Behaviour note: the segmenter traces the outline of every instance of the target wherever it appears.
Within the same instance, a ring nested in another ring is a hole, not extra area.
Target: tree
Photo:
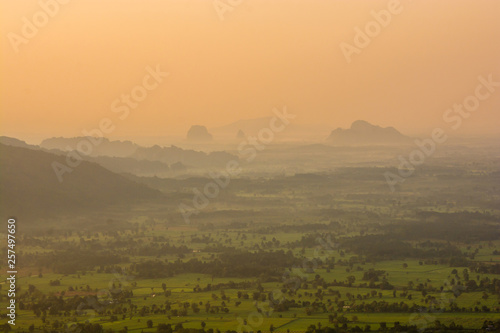
[[[354,279],[356,278],[352,275],[348,276],[347,279],[350,287],[353,283],[354,283],[356,279]]]
[[[149,319],[146,324],[147,324],[148,329],[149,328],[152,328],[153,326],[153,321],[150,319]]]
[[[28,289],[29,294],[32,294],[36,289],[37,288],[33,285],[29,284]]]
[[[158,323],[157,332],[160,333],[172,333],[172,331],[171,324],[160,323],[159,325]]]
[[[469,273],[467,269],[464,269],[463,272],[463,276],[465,281],[469,281]]]

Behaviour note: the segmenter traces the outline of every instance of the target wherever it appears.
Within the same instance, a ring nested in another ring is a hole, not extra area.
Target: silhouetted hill
[[[236,135],[236,138],[242,140],[246,138],[246,136],[244,132],[240,129],[239,129]]]
[[[402,134],[393,127],[388,127],[384,128],[374,125],[362,120],[359,120],[352,123],[350,129],[344,129],[338,128],[331,133],[327,140],[332,144],[337,145],[392,145],[407,144],[411,142],[410,138]]]
[[[52,138],[46,139],[41,142],[40,147],[47,149],[55,149],[63,151],[76,150],[78,144],[83,141],[96,140],[101,140],[99,144],[92,144],[92,151],[90,156],[100,156],[123,157],[127,157],[134,153],[139,146],[130,141],[111,141],[107,138],[91,139],[84,137],[78,137],[70,138],[58,137],[56,138]]]
[[[39,147],[34,145],[27,144],[26,142],[15,138],[4,136],[0,136],[0,144],[3,144],[11,146],[18,147],[34,149],[39,149]]]
[[[165,163],[158,161],[140,160],[129,157],[123,157],[99,155],[93,154],[93,156],[82,156],[85,160],[96,163],[115,173],[130,173],[141,176],[150,176],[158,174],[163,174],[170,171],[170,167]],[[45,148],[35,145],[30,145],[18,139],[2,136],[0,139],[0,143],[11,146],[18,147],[40,150],[58,155],[62,155],[66,156],[67,152],[61,149],[61,140],[59,143],[58,139],[45,140],[45,147],[51,147],[51,149]],[[114,144],[108,140],[102,142],[105,147],[104,152],[113,148]],[[122,142],[117,140],[117,142],[128,146],[130,142],[128,141]],[[72,143],[76,145],[78,142],[73,139],[67,139]],[[118,156],[125,151],[123,149],[119,149]]]
[[[125,178],[106,169],[94,163],[84,161],[71,172],[64,174],[62,183],[59,181],[52,167],[54,161],[65,164],[66,157],[45,152],[0,144],[0,189],[1,196],[0,209],[3,217],[12,216],[28,218],[45,218],[62,214],[74,215],[106,208],[111,205],[129,205],[138,201],[154,199],[161,196],[160,192]]]
[[[188,167],[199,167],[224,166],[230,160],[237,160],[238,157],[226,152],[213,152],[208,154],[204,152],[180,148],[175,146],[163,147],[157,145],[150,147],[144,147],[136,144],[130,141],[111,141],[103,137],[101,143],[96,145],[92,145],[92,152],[89,157],[96,157],[96,162],[115,171],[131,172],[135,168],[142,173],[149,173],[156,169],[160,170],[165,168],[165,171],[172,168],[172,164],[180,163]],[[53,138],[44,140],[41,144],[41,147],[47,149],[65,152],[72,150],[76,150],[79,142],[91,140],[85,137],[78,137],[74,138]],[[132,158],[138,160],[138,164],[130,160],[110,159],[112,158]],[[152,164],[151,161],[155,161],[169,165],[164,167],[158,164]],[[121,161],[125,163],[120,166]],[[104,156],[112,157],[107,159]]]
[[[211,134],[210,134],[205,126],[197,125],[193,125],[188,131],[187,136],[187,140],[191,141],[200,142],[204,142],[211,141],[213,138]]]

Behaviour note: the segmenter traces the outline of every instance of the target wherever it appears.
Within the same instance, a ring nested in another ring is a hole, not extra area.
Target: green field
[[[356,328],[377,330],[398,325],[414,325],[417,329],[456,324],[470,330],[481,329],[484,322],[500,319],[500,249],[498,209],[491,209],[490,198],[477,198],[467,212],[461,205],[470,198],[459,191],[450,194],[449,180],[437,181],[432,170],[419,176],[419,181],[409,180],[402,191],[395,194],[368,189],[382,188],[378,170],[360,169],[349,179],[335,174],[318,176],[280,177],[259,180],[241,179],[186,225],[173,203],[134,206],[128,211],[110,210],[108,217],[95,217],[86,224],[61,218],[42,228],[19,228],[17,298],[18,308],[16,330],[65,331],[77,323],[94,323],[109,331],[157,332],[159,324],[171,324],[173,329],[188,328],[221,331],[299,331],[328,326],[343,331]],[[481,176],[471,186],[489,187],[494,182]],[[4,281],[0,298],[0,307],[5,308],[8,301]],[[158,187],[166,193],[190,191],[183,187],[166,189],[159,183]],[[447,203],[440,200],[446,193]]]

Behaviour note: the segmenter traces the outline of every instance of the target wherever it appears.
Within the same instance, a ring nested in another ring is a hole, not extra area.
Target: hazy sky
[[[401,1],[390,22],[371,38],[369,45],[359,49],[348,64],[340,46],[342,42],[354,45],[355,28],[365,29],[365,25],[374,20],[372,11],[378,12],[392,6],[390,1],[276,0],[243,0],[220,16],[211,0],[73,0],[54,9],[51,17],[41,13],[41,3],[50,3],[56,0],[10,0],[0,2],[1,46],[1,134],[31,140],[53,136],[78,136],[85,129],[97,128],[102,118],[110,118],[116,127],[109,137],[163,136],[184,135],[193,123],[215,128],[237,120],[269,116],[273,107],[285,105],[297,116],[296,124],[322,124],[332,128],[347,127],[354,120],[363,119],[382,126],[393,126],[409,134],[422,134],[437,126],[450,128],[443,120],[445,110],[475,92],[479,74],[500,82],[500,0]],[[481,134],[497,134],[500,123],[500,85],[454,133]],[[157,65],[170,75],[148,93],[146,98],[122,120],[112,110],[112,103],[142,83],[148,66],[154,69]],[[30,31],[24,18],[41,26],[37,32]]]

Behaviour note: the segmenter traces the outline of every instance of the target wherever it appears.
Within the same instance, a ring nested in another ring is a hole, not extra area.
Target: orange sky
[[[493,78],[500,82],[500,0],[401,1],[401,13],[392,15],[391,22],[347,63],[340,47],[341,42],[353,44],[356,26],[362,29],[374,19],[369,12],[387,9],[390,1],[276,0],[243,0],[220,19],[212,0],[72,0],[61,6],[38,32],[15,50],[11,41],[13,34],[22,36],[23,16],[31,21],[42,10],[39,1],[17,0],[0,2],[1,46],[1,134],[34,141],[53,136],[78,136],[85,129],[95,128],[104,117],[110,118],[117,126],[109,137],[127,137],[184,135],[192,123],[215,127],[241,119],[270,116],[273,106],[286,105],[298,124],[323,124],[331,128],[346,127],[354,120],[363,119],[382,126],[393,126],[409,134],[424,134],[435,126],[450,127],[442,119],[444,110],[474,93],[480,75],[493,74]],[[148,66],[154,68],[157,64],[171,74],[122,120],[111,109],[112,102],[142,82]],[[497,134],[500,121],[500,86],[462,125],[455,134]],[[56,0],[40,0],[44,3]]]

